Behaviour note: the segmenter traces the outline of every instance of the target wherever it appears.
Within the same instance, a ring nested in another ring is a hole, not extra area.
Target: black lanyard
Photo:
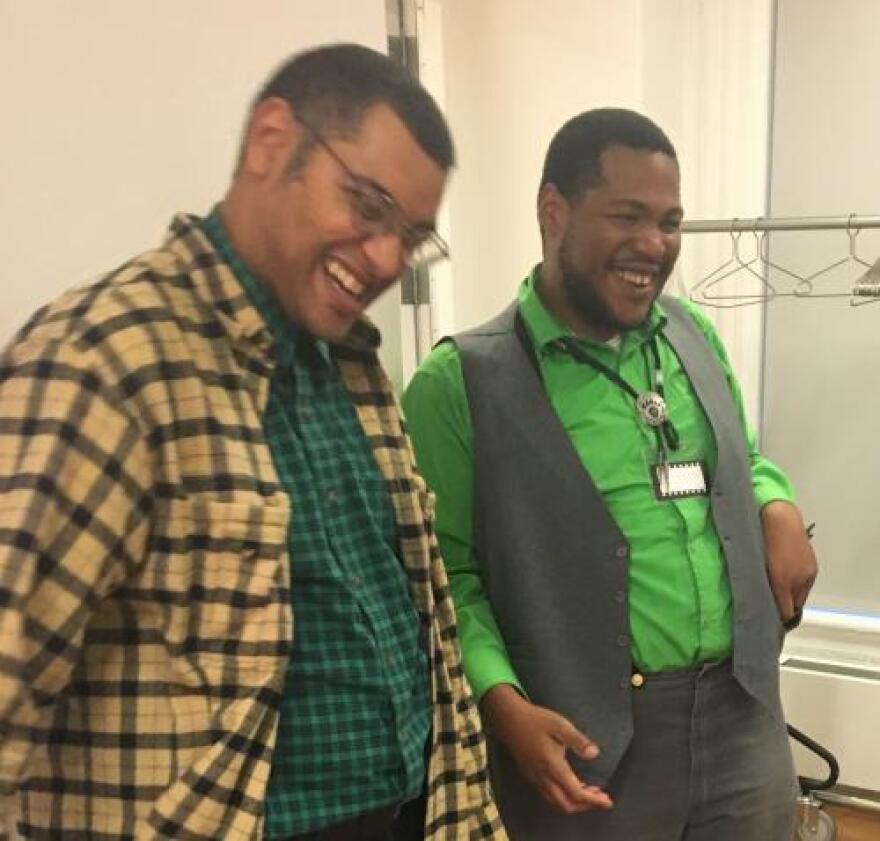
[[[588,365],[631,396],[635,400],[640,419],[654,430],[661,455],[665,456],[666,447],[674,452],[679,449],[680,440],[676,429],[667,413],[664,390],[662,368],[655,335],[642,346],[642,351],[651,384],[651,392],[640,393],[611,368],[588,353],[571,338],[563,338],[559,344],[565,350],[578,362]],[[650,348],[653,359],[653,367],[648,357],[646,347]]]

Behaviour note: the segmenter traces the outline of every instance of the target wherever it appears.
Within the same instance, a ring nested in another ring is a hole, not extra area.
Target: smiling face
[[[384,104],[368,108],[353,138],[325,138],[330,150],[318,143],[310,148],[301,167],[291,174],[291,163],[302,143],[312,140],[284,101],[275,98],[259,103],[251,117],[239,171],[221,210],[233,246],[251,270],[270,286],[291,321],[314,336],[331,341],[341,339],[370,304],[400,278],[407,258],[405,229],[380,229],[363,217],[365,207],[352,192],[348,170],[383,191],[399,208],[400,221],[409,230],[432,230],[447,173],[425,153],[396,114]]]
[[[681,216],[678,163],[667,154],[611,145],[600,156],[602,179],[598,185],[587,188],[577,200],[570,204],[551,183],[544,187],[539,198],[539,212],[546,245],[539,292],[548,308],[578,335],[603,342],[644,322],[652,306],[667,281],[679,253]]]

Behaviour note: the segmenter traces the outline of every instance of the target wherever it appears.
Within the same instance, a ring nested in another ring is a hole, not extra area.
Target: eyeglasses
[[[344,172],[346,181],[342,186],[349,200],[354,221],[360,232],[369,235],[381,235],[393,233],[399,236],[405,256],[405,263],[411,268],[427,267],[449,257],[449,246],[436,231],[426,226],[414,226],[407,222],[401,209],[392,196],[378,184],[352,170],[319,132],[297,115],[297,120],[314,140],[325,150]]]

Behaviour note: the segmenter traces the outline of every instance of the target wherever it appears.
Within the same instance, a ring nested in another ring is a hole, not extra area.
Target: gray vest
[[[606,785],[631,740],[631,649],[628,612],[628,544],[582,464],[550,402],[532,362],[515,330],[516,303],[493,320],[452,338],[459,351],[474,433],[474,541],[487,593],[513,665],[531,700],[561,713],[600,744],[601,756],[589,763],[570,756],[575,769],[586,781]],[[762,532],[751,479],[746,439],[724,372],[700,329],[677,300],[663,296],[661,303],[669,318],[662,332],[681,362],[714,433],[718,452],[717,470],[711,479],[712,513],[724,553],[733,596],[734,673],[742,686],[779,718],[778,660],[782,631],[766,575]],[[503,750],[495,744],[490,754],[498,788],[516,787],[515,773]]]

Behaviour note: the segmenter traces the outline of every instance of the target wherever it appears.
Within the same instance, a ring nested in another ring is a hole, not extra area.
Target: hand
[[[778,499],[762,507],[761,514],[768,577],[781,621],[787,624],[799,613],[806,601],[818,572],[817,559],[807,536],[799,510],[792,504]]]
[[[566,758],[566,753],[570,750],[586,760],[594,759],[599,753],[598,747],[562,716],[548,709],[530,703],[510,684],[499,684],[488,691],[481,701],[481,712],[487,727],[510,751],[520,771],[550,805],[564,814],[575,814],[594,809],[610,809],[613,804],[608,794],[595,786],[588,786],[576,775]]]

